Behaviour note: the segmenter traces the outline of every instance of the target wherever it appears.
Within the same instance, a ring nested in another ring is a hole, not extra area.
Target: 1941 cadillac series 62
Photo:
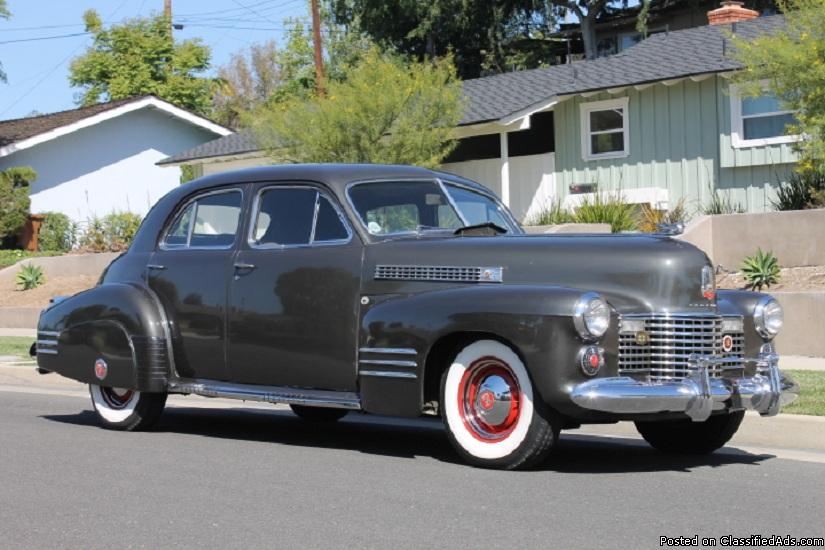
[[[89,384],[94,408],[103,426],[123,430],[148,429],[161,415],[168,394],[188,394],[290,404],[297,415],[313,421],[335,421],[350,411],[406,417],[440,414],[456,452],[473,465],[508,469],[534,465],[551,451],[561,430],[585,424],[631,420],[652,446],[668,452],[706,453],[723,446],[736,431],[747,408],[770,417],[795,396],[796,386],[780,373],[772,340],[782,326],[782,309],[772,297],[754,292],[716,291],[713,267],[703,251],[665,234],[528,236],[488,188],[456,176],[413,167],[366,165],[297,165],[253,169],[205,177],[172,190],[149,211],[129,250],[109,265],[96,287],[66,299],[57,299],[40,317],[36,347],[37,367]]]

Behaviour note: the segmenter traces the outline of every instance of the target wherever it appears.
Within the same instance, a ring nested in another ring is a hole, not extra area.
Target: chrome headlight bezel
[[[587,292],[578,299],[574,307],[573,319],[575,328],[581,337],[586,341],[590,342],[595,341],[602,337],[607,331],[610,325],[611,311],[608,303],[603,297],[594,292]]]
[[[776,299],[770,296],[765,296],[758,301],[754,309],[754,324],[756,329],[760,336],[767,340],[771,340],[780,332],[784,322],[784,315],[782,307]]]

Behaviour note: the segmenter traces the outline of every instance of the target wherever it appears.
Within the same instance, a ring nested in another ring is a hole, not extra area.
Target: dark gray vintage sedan
[[[780,373],[772,340],[782,326],[782,309],[772,297],[754,292],[716,291],[712,265],[701,250],[666,235],[594,235],[528,236],[489,189],[457,176],[411,167],[367,165],[297,165],[262,168],[210,176],[183,185],[162,198],[146,217],[130,249],[110,265],[95,288],[55,302],[41,314],[36,349],[38,367],[89,384],[94,408],[104,427],[125,430],[148,429],[160,416],[168,394],[187,394],[289,404],[297,415],[311,421],[335,421],[350,411],[406,417],[439,414],[458,453],[473,465],[509,469],[534,465],[552,450],[561,430],[585,424],[631,420],[652,446],[669,452],[708,453],[724,445],[736,431],[748,408],[770,417],[795,396],[796,386]]]

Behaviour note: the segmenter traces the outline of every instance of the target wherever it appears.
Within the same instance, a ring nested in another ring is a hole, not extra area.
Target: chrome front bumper
[[[780,372],[778,366],[778,354],[761,354],[756,358],[742,358],[742,365],[736,368],[752,374],[746,376],[715,378],[710,376],[709,367],[728,365],[731,360],[697,354],[690,358],[691,375],[681,380],[669,382],[646,382],[627,377],[615,377],[590,380],[574,387],[571,393],[572,402],[586,409],[618,414],[650,414],[668,412],[683,412],[695,422],[705,421],[714,410],[754,410],[765,416],[777,415],[781,406],[793,402],[798,395],[798,385],[791,379]]]

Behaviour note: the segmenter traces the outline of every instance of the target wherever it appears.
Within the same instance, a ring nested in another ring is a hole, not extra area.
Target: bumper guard
[[[730,360],[707,355],[692,355],[688,361],[691,374],[684,379],[664,382],[653,382],[641,381],[628,377],[615,377],[590,380],[574,387],[571,396],[574,403],[586,409],[618,414],[650,414],[666,412],[683,412],[695,422],[705,421],[714,410],[755,410],[763,416],[775,416],[782,406],[792,402],[798,397],[798,386],[792,379],[779,372],[777,354],[760,354],[755,358],[741,358],[741,364],[733,367],[729,366]],[[744,369],[746,375],[739,377],[712,378],[708,370],[712,367],[740,370]]]

